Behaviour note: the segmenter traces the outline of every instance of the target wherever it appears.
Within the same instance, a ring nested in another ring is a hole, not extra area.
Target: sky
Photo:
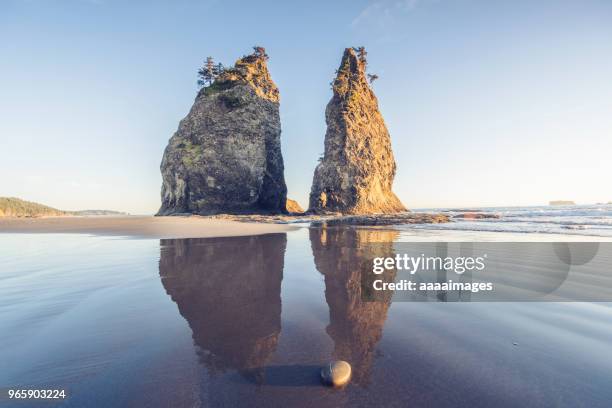
[[[14,196],[67,210],[110,209],[139,214],[155,213],[160,205],[161,177],[159,167],[165,146],[196,98],[196,70],[208,55],[228,66],[256,45],[266,46],[271,74],[281,93],[282,147],[289,195],[306,207],[314,168],[323,150],[326,105],[331,96],[330,84],[345,46],[366,46],[370,72],[380,75],[373,87],[390,133],[398,170],[393,189],[408,208],[483,206],[542,205],[551,200],[573,200],[581,204],[612,201],[612,1],[550,0],[529,1],[449,0],[244,1],[0,0],[0,196]]]

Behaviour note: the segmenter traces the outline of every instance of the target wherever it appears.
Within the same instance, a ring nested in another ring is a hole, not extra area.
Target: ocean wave
[[[505,223],[528,223],[543,224],[568,225],[576,226],[580,225],[584,226],[611,227],[612,229],[612,218],[569,217],[543,217],[539,218],[533,217],[507,217],[509,218],[487,219],[470,220],[468,219],[455,219],[454,222],[481,222],[494,223],[498,222]]]
[[[612,237],[612,205],[581,205],[579,206],[563,206],[555,207],[551,206],[527,207],[493,207],[461,209],[454,208],[434,209],[425,210],[422,212],[442,212],[452,217],[459,214],[471,213],[494,214],[498,218],[465,219],[456,217],[450,224],[418,225],[413,228],[426,229],[437,229],[471,231],[535,233],[546,233]]]
[[[612,229],[608,229],[578,228],[575,226],[568,228],[557,225],[530,225],[510,224],[488,223],[453,223],[443,224],[409,224],[401,226],[401,228],[412,229],[449,230],[488,232],[534,233],[561,234],[606,237],[612,237]]]

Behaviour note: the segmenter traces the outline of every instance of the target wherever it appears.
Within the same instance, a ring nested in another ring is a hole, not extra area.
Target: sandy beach
[[[53,233],[82,234],[112,236],[126,236],[136,238],[156,238],[163,239],[219,237],[257,235],[269,233],[286,232],[296,229],[296,227],[281,224],[241,222],[221,219],[215,219],[200,217],[184,217],[176,216],[164,217],[142,216],[104,216],[102,217],[53,217],[31,218],[0,218],[0,233]]]
[[[372,256],[389,257],[402,253],[428,253],[446,248],[449,254],[477,255],[490,250],[493,281],[509,294],[509,289],[538,289],[560,274],[543,244],[543,251],[521,252],[515,245],[407,245],[404,240],[459,234],[467,238],[467,232],[388,229],[339,226],[324,228],[301,228],[287,233],[200,239],[120,239],[82,234],[0,234],[0,362],[0,385],[24,384],[32,388],[67,388],[66,407],[98,406],[197,407],[266,406],[319,407],[422,406],[441,408],[472,407],[549,407],[548,401],[563,401],[559,407],[608,407],[612,394],[609,383],[612,361],[601,357],[612,353],[610,320],[612,311],[608,303],[564,302],[479,302],[478,295],[462,291],[422,298],[383,295],[375,301],[363,301],[359,275]],[[123,218],[78,218],[18,220],[20,229],[91,231],[98,222],[97,233],[169,234],[171,227],[182,233],[198,225],[207,233],[263,232],[288,226],[192,218],[127,217]],[[587,299],[610,288],[609,246],[602,246],[593,263],[573,266],[559,293],[572,299]],[[342,391],[320,385],[319,369],[336,358],[351,362],[352,381]],[[422,282],[454,279],[452,273],[421,273]],[[461,279],[469,283],[474,274]]]

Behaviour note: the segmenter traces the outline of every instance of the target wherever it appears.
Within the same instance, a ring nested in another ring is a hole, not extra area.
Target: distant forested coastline
[[[116,211],[104,210],[93,210],[71,211],[60,210],[43,204],[28,201],[13,197],[0,197],[0,217],[33,217],[56,216],[89,216],[112,215],[126,215],[128,214]]]

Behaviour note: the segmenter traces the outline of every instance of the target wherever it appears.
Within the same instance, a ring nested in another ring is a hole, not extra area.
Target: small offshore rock
[[[470,220],[479,219],[499,219],[502,217],[498,214],[479,213],[475,212],[465,212],[467,213],[457,214],[452,217],[453,218]]]
[[[350,215],[331,217],[321,217],[318,219],[312,219],[311,226],[328,226],[347,225],[370,226],[396,225],[409,224],[420,224],[429,223],[433,224],[450,222],[450,218],[444,214],[431,214],[413,213],[405,212],[407,213],[391,214],[363,215]]]
[[[298,202],[292,199],[287,198],[286,201],[286,211],[291,214],[302,214],[305,212]]]
[[[351,375],[351,367],[349,363],[345,361],[339,360],[330,362],[329,364],[322,368],[321,373],[321,377],[323,382],[327,385],[336,387],[340,387],[346,385],[350,381]]]

